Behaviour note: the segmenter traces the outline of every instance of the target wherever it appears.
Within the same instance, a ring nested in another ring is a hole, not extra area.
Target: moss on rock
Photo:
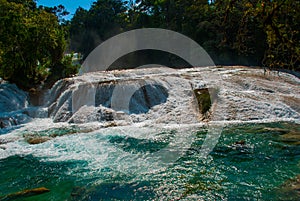
[[[211,89],[207,88],[202,88],[204,89],[194,89],[193,91],[195,95],[199,109],[199,111],[202,115],[207,116],[207,114],[210,110],[212,106],[214,100],[217,95],[217,90],[212,88]]]

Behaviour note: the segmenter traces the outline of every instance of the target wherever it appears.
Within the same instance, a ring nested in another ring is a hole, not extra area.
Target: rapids
[[[299,144],[300,140],[300,79],[290,74],[285,73],[264,75],[264,70],[244,67],[205,67],[176,70],[165,68],[150,68],[91,73],[58,81],[54,86],[41,97],[44,103],[40,106],[33,106],[29,100],[29,95],[13,85],[6,83],[0,84],[0,169],[2,173],[0,177],[0,197],[24,190],[45,187],[51,192],[19,200],[146,200],[270,200],[299,199],[299,193],[293,186],[300,185],[293,180],[300,174],[299,166],[300,156]],[[211,149],[208,156],[202,154],[206,140]],[[214,137],[215,132],[220,132],[216,144],[208,139]],[[208,111],[202,111],[208,105]]]

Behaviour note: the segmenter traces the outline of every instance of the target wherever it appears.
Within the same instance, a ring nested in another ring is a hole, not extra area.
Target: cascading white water
[[[5,84],[0,84],[0,113],[16,111],[17,110],[23,109],[27,107],[29,103],[28,102],[28,94],[27,94],[23,91],[19,89],[18,88],[16,85],[12,84],[4,83]]]
[[[45,107],[28,107],[28,96],[14,85],[0,84],[0,104],[1,108],[0,117],[1,127],[13,127],[22,124],[23,130],[36,130],[33,126],[37,120],[40,126],[39,130],[57,126],[64,126],[75,123],[83,126],[93,123],[96,130],[102,127],[117,126],[125,126],[136,127],[138,131],[141,125],[146,126],[162,125],[161,127],[176,125],[185,125],[203,124],[199,121],[204,118],[199,111],[197,100],[194,93],[194,89],[202,89],[214,86],[217,96],[210,111],[211,115],[209,120],[217,122],[225,119],[224,123],[253,121],[257,122],[274,121],[300,121],[299,107],[300,97],[299,79],[289,74],[282,73],[280,77],[274,75],[265,77],[262,70],[239,67],[226,67],[222,68],[196,68],[173,71],[161,68],[125,70],[121,71],[101,72],[92,73],[77,77],[65,79],[58,81],[45,97]],[[113,94],[122,90],[126,92],[127,88],[134,89],[126,104],[122,104],[122,96],[115,95],[119,100],[112,101]],[[19,130],[8,135],[2,135],[0,139],[12,138],[23,139]],[[203,80],[203,74],[209,74],[214,73],[219,74],[222,81],[222,85],[215,79],[205,76],[207,80]],[[1,133],[7,134],[9,130],[0,129]],[[114,104],[119,102],[121,106],[117,108]],[[47,118],[42,121],[37,118]],[[48,122],[63,122],[54,124]]]
[[[159,69],[143,69],[145,70],[125,71],[118,71],[106,73],[99,73],[87,74],[76,78],[72,78],[71,84],[50,106],[49,115],[57,122],[62,122],[66,121],[75,122],[86,123],[90,121],[110,121],[114,120],[117,121],[142,122],[146,120],[150,120],[160,123],[195,123],[199,121],[199,116],[193,93],[193,89],[189,80],[180,77],[179,75],[157,70]],[[109,118],[102,117],[97,118],[102,113],[111,113]],[[84,105],[86,109],[79,109]],[[128,94],[131,90],[132,94]],[[61,88],[56,86],[54,88]],[[60,84],[63,85],[62,81]]]
[[[211,125],[222,126],[229,124],[250,122],[255,123],[284,121],[300,123],[299,105],[300,97],[300,80],[292,75],[282,73],[280,77],[276,76],[264,76],[262,70],[240,67],[230,67],[216,68],[196,68],[171,71],[164,69],[140,69],[105,72],[98,72],[61,80],[57,82],[44,98],[46,104],[40,108],[29,107],[25,92],[19,91],[14,87],[5,88],[4,96],[11,96],[11,99],[22,100],[18,107],[12,111],[0,112],[0,118],[21,119],[22,115],[28,119],[8,125],[12,129],[0,129],[0,160],[4,160],[12,156],[32,156],[40,163],[54,163],[75,162],[79,165],[67,167],[65,174],[69,175],[86,184],[96,187],[121,175],[122,183],[129,175],[129,181],[124,182],[152,181],[154,177],[160,177],[161,187],[154,189],[164,198],[170,198],[165,192],[175,193],[175,197],[183,193],[173,181],[181,183],[188,182],[189,178],[181,177],[187,175],[191,178],[198,173],[202,166],[193,166],[200,161],[202,150],[196,150],[199,154],[186,155],[190,152],[190,148],[199,148],[199,140],[204,143],[207,136],[211,135],[205,150],[210,151],[209,146],[214,143],[214,132],[201,133]],[[213,104],[209,112],[208,118],[200,112],[198,101],[195,92],[206,91],[215,91],[214,95],[210,94]],[[231,152],[238,151],[239,144],[224,144],[222,148],[214,154],[221,154],[215,158],[230,157]],[[216,178],[220,167],[216,164],[211,174],[205,170],[200,176]],[[203,166],[204,170],[209,163],[215,164],[214,156],[209,156]],[[164,173],[167,164],[171,164],[175,162],[174,167],[170,165],[171,173]],[[218,74],[222,84],[215,77],[204,76],[213,73]],[[262,125],[261,132],[277,130],[271,127],[266,129]],[[9,104],[7,97],[2,103],[2,108]],[[198,140],[195,146],[191,145],[197,135]],[[130,99],[122,99],[123,94],[128,95]],[[287,132],[281,128],[277,132]],[[232,143],[242,139],[237,138]],[[251,144],[251,139],[245,143]],[[178,173],[174,178],[172,173]],[[257,153],[260,158],[262,153]],[[236,159],[234,154],[231,159]],[[234,130],[237,134],[240,130]],[[210,88],[215,90],[206,90]],[[118,100],[127,100],[123,102]]]
[[[16,112],[16,111],[21,110],[27,108],[28,104],[28,94],[17,88],[17,86],[13,84],[3,83],[4,84],[0,84],[0,129],[3,128],[9,127],[23,123],[25,123],[29,122],[30,118],[28,115]]]
[[[0,84],[0,114],[2,127],[7,127],[28,122],[32,118],[44,118],[48,116],[55,122],[69,122],[78,123],[114,121],[128,124],[135,122],[152,121],[148,123],[198,123],[201,115],[198,110],[197,101],[193,93],[193,89],[206,88],[212,85],[217,92],[217,103],[212,109],[214,120],[247,121],[251,120],[290,119],[299,120],[299,79],[290,74],[282,73],[280,77],[275,75],[267,77],[263,76],[263,71],[240,67],[216,68],[194,68],[175,71],[163,68],[141,69],[91,73],[77,77],[60,80],[48,92],[43,99],[45,103],[42,108],[29,108],[28,95],[12,84]],[[218,74],[223,84],[218,83],[215,76],[210,77],[204,76],[210,74]],[[132,94],[126,94],[129,88]],[[122,97],[122,93],[128,95]]]

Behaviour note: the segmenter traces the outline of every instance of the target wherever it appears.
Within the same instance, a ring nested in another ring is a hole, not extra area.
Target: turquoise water
[[[49,160],[45,157],[39,157],[32,155],[16,155],[0,160],[0,197],[6,195],[28,189],[43,187],[49,188],[51,192],[40,195],[16,199],[20,200],[108,200],[300,200],[299,193],[289,188],[289,180],[300,174],[300,125],[292,123],[267,123],[263,124],[251,124],[228,126],[224,129],[218,143],[211,154],[205,159],[200,158],[201,147],[207,132],[205,128],[200,129],[194,133],[196,137],[191,147],[176,162],[164,169],[152,172],[137,175],[136,171],[122,171],[108,164],[97,169],[90,168],[88,160],[67,160],[63,161]],[[167,146],[169,137],[160,141],[145,139],[145,140],[117,134],[101,136],[101,141],[115,148],[131,154],[143,154],[149,152],[153,153]],[[42,131],[40,135],[46,135],[47,131]],[[65,136],[60,140],[64,140],[72,136]],[[73,132],[74,128],[65,128]],[[49,135],[53,134],[53,129],[49,131]],[[172,131],[166,135],[172,135]],[[124,162],[124,169],[127,169]]]

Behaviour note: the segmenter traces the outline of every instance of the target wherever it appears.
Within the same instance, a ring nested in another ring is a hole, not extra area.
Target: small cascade
[[[10,128],[11,127],[30,122],[33,118],[48,118],[48,112],[47,108],[39,107],[34,107],[30,106],[29,95],[25,92],[19,89],[16,85],[7,83],[2,83],[0,86],[0,129]]]
[[[28,98],[28,94],[18,88],[16,85],[12,84],[4,83],[5,84],[0,84],[0,113],[16,111],[16,110],[20,110],[25,108],[29,105]]]
[[[58,81],[48,94],[49,116],[56,122],[72,122],[85,123],[93,121],[120,121],[129,123],[149,121],[153,123],[196,123],[200,121],[243,121],[280,119],[300,119],[299,114],[300,109],[297,103],[300,99],[299,94],[299,79],[288,74],[283,74],[279,77],[265,78],[261,70],[241,67],[201,68],[184,69],[175,71],[163,68],[151,68],[89,73],[81,76]],[[274,85],[274,81],[282,83]]]
[[[29,104],[28,99],[28,94],[18,88],[16,85],[7,83],[4,83],[0,84],[0,129],[1,129],[29,122],[30,118],[28,115],[19,112],[15,112],[18,111],[23,110],[28,107]]]
[[[38,97],[43,100],[44,105],[39,107],[31,107],[28,94],[19,89],[15,85],[4,83],[0,84],[0,129],[26,123],[36,118],[50,118],[55,122],[83,123],[96,122],[107,122],[113,125],[127,125],[143,122],[150,125],[158,123],[165,124],[191,124],[203,121],[257,121],[285,119],[300,121],[299,106],[300,97],[299,78],[289,74],[283,73],[279,76],[265,77],[262,70],[242,67],[225,67],[221,68],[215,67],[209,68],[196,68],[176,70],[165,68],[150,68],[88,73],[81,76],[59,80],[43,97]]]
[[[49,106],[54,102],[61,96],[63,92],[67,90],[72,83],[73,85],[73,81],[71,79],[65,78],[67,79],[62,79],[56,82],[52,88],[45,94],[43,99],[44,105]]]
[[[171,74],[167,76],[158,73],[157,69],[146,69],[147,73],[143,73],[124,71],[124,75],[118,71],[116,75],[112,73],[101,72],[95,73],[74,78],[71,80],[65,80],[67,83],[59,81],[49,93],[54,93],[53,97],[57,97],[56,94],[60,89],[65,88],[58,85],[68,86],[66,90],[61,92],[61,94],[49,107],[49,115],[53,118],[54,122],[61,122],[84,123],[95,121],[120,121],[129,123],[136,122],[142,122],[146,120],[153,120],[154,122],[165,123],[171,122],[174,123],[194,123],[198,122],[199,116],[198,112],[195,106],[195,102],[193,94],[192,86],[189,80],[181,78],[177,75]]]

